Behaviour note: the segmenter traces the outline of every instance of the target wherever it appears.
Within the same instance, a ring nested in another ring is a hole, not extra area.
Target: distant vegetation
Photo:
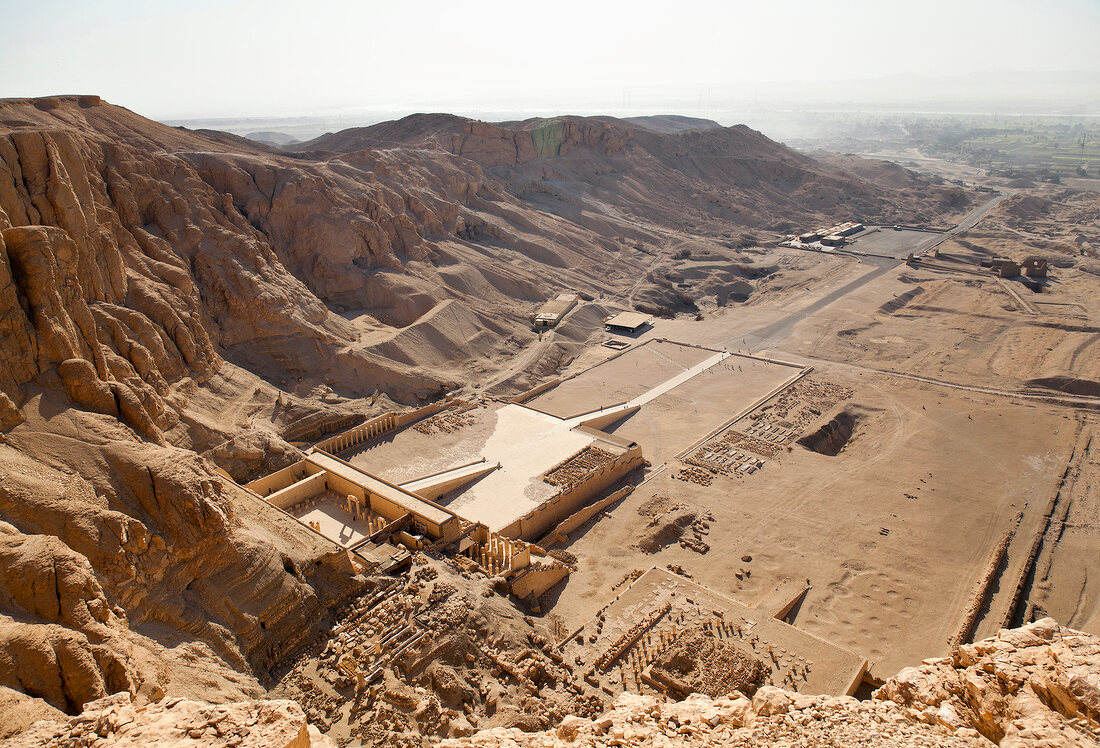
[[[1100,178],[1100,121],[1091,119],[1073,122],[1063,119],[1000,117],[991,116],[941,120],[925,120],[906,124],[906,128],[925,153],[959,160],[986,169],[998,176],[1033,178],[1045,181],[1059,182],[1064,177],[1086,177]]]
[[[788,144],[800,149],[862,154],[889,152],[901,153],[916,148],[924,155],[967,164],[987,170],[995,176],[1057,182],[1069,177],[1100,179],[1100,117],[981,115],[838,113],[819,113],[811,120],[802,115],[799,130],[788,121],[777,126]]]

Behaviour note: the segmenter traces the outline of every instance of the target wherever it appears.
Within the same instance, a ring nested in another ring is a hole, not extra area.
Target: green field
[[[926,119],[908,125],[909,130],[925,152],[959,160],[1008,176],[1032,177],[1054,181],[1071,177],[1100,178],[1100,118],[1018,117],[973,116],[956,118]]]

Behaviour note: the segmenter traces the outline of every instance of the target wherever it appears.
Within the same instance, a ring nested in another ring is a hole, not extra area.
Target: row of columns
[[[369,505],[365,499],[361,499],[353,494],[346,495],[346,503],[345,507],[348,513],[357,520],[366,523],[368,530],[367,534],[371,535],[384,529],[388,523],[387,519],[379,515],[372,515]]]
[[[517,543],[494,533],[490,533],[484,544],[471,546],[464,553],[492,575],[511,569],[512,558],[518,553]]]
[[[363,424],[335,438],[334,442],[329,446],[328,451],[335,453],[341,452],[363,443],[375,437],[392,430],[397,427],[397,419],[395,415],[386,415]]]

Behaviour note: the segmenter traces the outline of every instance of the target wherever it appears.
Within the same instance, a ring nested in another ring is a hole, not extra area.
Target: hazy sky
[[[172,2],[113,0],[0,0],[5,33],[0,48],[0,98],[90,92],[155,119],[292,114],[352,107],[379,110],[498,110],[544,103],[547,109],[568,108],[582,102],[626,103],[672,92],[700,98],[750,95],[770,82],[864,79],[903,73],[940,76],[982,71],[1100,71],[1100,0],[926,0],[922,2],[797,0],[621,2],[559,0],[540,5],[527,1],[375,1],[195,0]]]

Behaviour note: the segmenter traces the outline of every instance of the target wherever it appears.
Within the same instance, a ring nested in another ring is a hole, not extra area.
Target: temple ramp
[[[434,500],[449,492],[467,485],[497,470],[501,467],[500,463],[488,464],[484,458],[476,462],[460,466],[399,484],[401,488],[429,500]]]

